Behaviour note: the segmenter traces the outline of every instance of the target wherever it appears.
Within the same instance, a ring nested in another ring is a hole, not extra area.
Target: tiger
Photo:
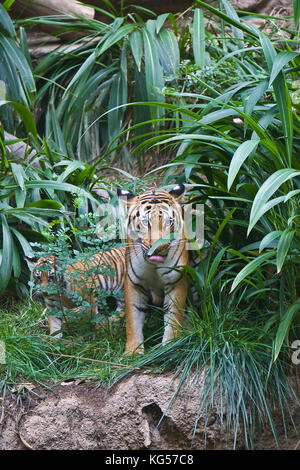
[[[143,341],[143,329],[147,307],[150,303],[164,307],[164,331],[162,341],[163,345],[173,338],[177,337],[184,320],[184,311],[187,295],[187,281],[178,267],[188,265],[188,255],[187,242],[181,207],[179,203],[185,192],[184,184],[178,184],[170,191],[151,188],[138,196],[124,189],[117,189],[118,196],[127,213],[126,231],[126,243],[124,291],[126,326],[126,339],[125,354],[143,354],[144,350]],[[172,240],[172,234],[178,235]]]
[[[63,312],[64,308],[72,309],[78,307],[67,293],[71,291],[75,291],[91,304],[91,313],[96,316],[98,312],[97,299],[95,289],[100,288],[111,291],[113,293],[123,291],[124,285],[125,255],[125,247],[121,247],[105,251],[98,252],[85,262],[81,261],[68,265],[63,275],[59,274],[59,270],[56,257],[52,256],[40,257],[37,261],[33,258],[27,258],[27,260],[33,268],[33,278],[36,288],[35,296],[38,297],[42,296],[46,307],[43,313],[57,305]],[[53,315],[49,315],[48,320],[50,335],[55,335],[56,338],[62,338],[62,334],[61,329],[63,320]],[[85,275],[84,272],[94,267],[105,267],[110,265],[115,272],[111,276],[103,273],[99,274],[95,271],[91,274]],[[124,316],[124,301],[121,296],[116,297],[117,307],[117,315],[110,318],[110,323]],[[49,293],[43,288],[55,283],[58,288],[55,294]]]

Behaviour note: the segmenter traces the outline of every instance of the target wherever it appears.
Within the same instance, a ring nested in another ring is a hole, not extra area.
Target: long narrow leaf
[[[287,159],[288,165],[291,165],[292,153],[293,129],[293,121],[291,101],[289,91],[284,74],[283,74],[282,70],[279,70],[279,66],[285,61],[286,55],[284,55],[282,61],[278,56],[269,38],[262,33],[259,34],[259,35],[270,73],[271,73],[270,82],[272,77],[273,87],[278,106],[279,113],[282,121],[282,125],[284,133],[287,152]],[[275,70],[273,68],[275,63]]]
[[[8,8],[10,6],[7,1],[2,6],[0,3],[0,23],[4,30],[6,30],[9,35],[13,37],[15,36],[15,30],[12,22],[9,15],[6,10],[6,8]]]
[[[277,54],[275,61],[273,62],[269,83],[269,87],[271,86],[273,82],[286,64],[288,64],[295,56],[299,55],[299,52],[290,52],[284,51],[286,52],[281,52]]]
[[[37,137],[37,131],[35,121],[32,115],[28,109],[27,108],[27,107],[20,103],[16,102],[8,101],[4,100],[0,100],[0,106],[5,106],[9,105],[13,107],[20,115],[28,132],[32,133],[34,137]]]
[[[265,213],[264,207],[267,203],[271,196],[277,191],[280,186],[288,180],[292,178],[300,175],[300,171],[290,168],[282,169],[277,171],[268,178],[261,187],[258,191],[253,202],[250,214],[248,233],[249,234],[254,226],[257,222],[263,213]],[[283,196],[275,199],[278,201],[276,203],[282,202],[286,196]],[[272,207],[275,205],[268,207],[268,209]]]
[[[276,251],[272,250],[259,256],[253,260],[242,269],[235,278],[232,285],[231,289],[230,293],[231,292],[249,275],[259,267],[266,261],[272,257],[274,257],[275,252]]]
[[[277,359],[281,349],[283,343],[286,338],[294,317],[300,310],[300,299],[297,299],[293,304],[289,306],[289,307],[283,315],[277,331],[274,348],[274,362]]]
[[[245,32],[252,36],[252,37],[257,38],[257,34],[251,29],[245,26],[238,21],[235,20],[229,16],[225,14],[216,8],[215,8],[203,1],[199,0],[197,0],[196,3],[197,6],[201,6],[214,14],[218,17],[224,20],[228,23],[240,30]]]
[[[164,83],[163,74],[162,68],[158,58],[157,49],[154,42],[150,32],[146,29],[143,30],[144,44],[145,66],[146,82],[146,86],[148,98],[148,101],[154,101],[163,102],[163,96],[159,90],[163,88]],[[161,116],[161,110],[151,108],[151,114],[153,118]]]
[[[297,29],[299,28],[300,10],[300,4],[299,0],[293,0],[293,6],[294,16],[294,20],[295,28]]]
[[[203,11],[198,8],[196,8],[194,12],[193,29],[192,37],[193,51],[196,65],[201,67],[205,67],[205,37],[204,18]]]
[[[2,256],[0,268],[0,295],[4,292],[8,284],[11,274],[12,268],[13,246],[13,242],[7,220],[4,214],[0,214],[0,218],[2,226]]]
[[[228,173],[227,187],[229,191],[233,183],[235,178],[241,167],[249,155],[254,152],[257,147],[259,143],[259,140],[249,140],[242,143],[235,152],[231,161]]]
[[[288,252],[296,231],[289,228],[287,228],[287,229],[283,231],[281,235],[278,243],[277,252],[277,257],[276,261],[277,269],[277,273],[280,273]]]
[[[133,31],[129,36],[129,40],[132,53],[137,67],[139,72],[141,71],[141,66],[143,51],[143,39],[142,32],[139,30],[135,31]]]

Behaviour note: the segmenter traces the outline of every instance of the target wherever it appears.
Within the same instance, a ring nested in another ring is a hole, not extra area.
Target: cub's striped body
[[[91,306],[91,311],[95,316],[98,312],[97,303],[97,298],[95,294],[95,289],[100,288],[114,292],[122,290],[124,286],[125,262],[125,247],[121,247],[105,252],[100,252],[94,255],[87,261],[79,261],[68,266],[63,276],[59,275],[55,257],[53,256],[39,258],[37,262],[29,261],[34,264],[33,275],[35,283],[38,287],[37,291],[37,295],[42,295],[45,302],[46,310],[53,308],[56,304],[62,310],[66,308],[70,309],[78,307],[71,299],[68,295],[68,291],[77,291]],[[51,335],[61,329],[62,319],[49,315],[48,320]],[[50,285],[54,282],[58,288],[58,292],[54,294],[48,293],[42,288]],[[113,268],[114,272],[112,276],[100,272],[108,266]],[[117,298],[117,311],[123,314],[123,301]],[[91,269],[93,272],[90,274],[84,274],[84,272]],[[62,337],[61,332],[56,337]],[[99,267],[100,274],[96,273]]]
[[[151,302],[156,305],[161,305],[165,309],[164,322],[165,326],[163,338],[163,344],[177,335],[179,327],[183,324],[183,311],[185,306],[187,293],[187,282],[177,267],[188,264],[187,240],[184,235],[184,226],[181,209],[179,202],[184,192],[184,185],[178,185],[169,192],[162,190],[151,189],[138,196],[122,190],[118,191],[119,198],[125,203],[128,208],[126,248],[126,272],[124,282],[124,289],[126,320],[126,346],[125,353],[143,353],[143,327],[147,305]],[[178,235],[172,240],[159,243],[160,239],[172,238],[171,234]]]

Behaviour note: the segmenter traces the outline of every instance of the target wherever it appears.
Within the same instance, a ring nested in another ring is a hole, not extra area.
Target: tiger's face
[[[176,186],[169,192],[164,190],[150,189],[141,195],[137,196],[124,190],[118,190],[119,198],[126,202],[128,209],[128,214],[126,230],[128,238],[134,243],[138,243],[142,247],[144,259],[149,262],[156,263],[163,263],[171,247],[180,241],[183,231],[183,226],[182,209],[179,202],[184,193],[185,186],[181,184]]]
[[[29,261],[33,266],[32,274],[35,287],[34,292],[34,297],[37,298],[43,297],[46,303],[53,303],[51,302],[57,299],[57,295],[48,293],[44,288],[50,286],[51,284],[56,282],[57,278],[55,259],[54,255],[47,257],[42,257],[35,261],[29,259]]]

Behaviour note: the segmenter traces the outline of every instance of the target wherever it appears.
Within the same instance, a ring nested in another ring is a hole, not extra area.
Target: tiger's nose
[[[154,250],[152,250],[152,246],[148,251],[147,256],[149,260],[154,262],[163,263],[168,252],[169,247],[169,243],[165,243],[160,245]]]

